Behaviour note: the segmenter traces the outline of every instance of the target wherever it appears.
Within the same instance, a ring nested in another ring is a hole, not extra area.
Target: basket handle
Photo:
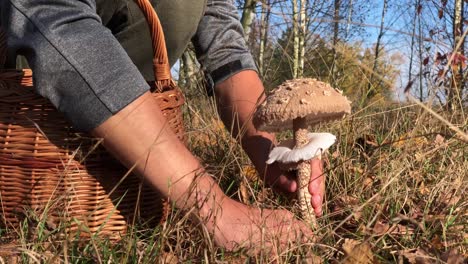
[[[165,40],[163,30],[159,19],[154,9],[149,0],[135,0],[143,12],[146,19],[149,25],[152,42],[153,51],[154,55],[153,60],[153,68],[154,72],[156,89],[160,91],[169,86],[174,86],[170,70],[170,66],[168,58]]]

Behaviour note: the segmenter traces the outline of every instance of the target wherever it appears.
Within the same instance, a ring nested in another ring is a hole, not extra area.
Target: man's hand
[[[309,184],[309,191],[313,197],[311,202],[315,212],[316,216],[321,216],[323,212],[322,210],[322,206],[324,198],[325,190],[325,175],[323,172],[323,163],[321,159],[316,158],[311,160],[311,180]]]
[[[200,217],[208,232],[213,235],[214,241],[217,245],[222,247],[230,251],[238,250],[242,248],[252,255],[258,254],[261,250],[273,256],[278,255],[302,244],[314,241],[315,237],[311,229],[301,221],[297,220],[292,213],[286,210],[272,210],[250,207],[226,197],[224,197],[215,202],[216,206],[209,206],[208,210],[202,208],[200,212]]]
[[[263,177],[267,184],[273,187],[274,190],[284,193],[288,195],[295,193],[297,190],[298,185],[296,179],[296,171],[289,171],[281,170],[276,162],[271,165],[267,167]],[[325,176],[323,172],[323,163],[321,159],[314,158],[310,161],[311,169],[311,178],[308,188],[312,196],[311,203],[317,217],[322,215],[322,206],[324,198],[325,190]],[[263,166],[259,166],[261,171],[263,168]]]
[[[266,183],[274,188],[287,194],[293,194],[297,189],[297,184],[295,174],[286,172],[280,169],[276,163],[267,166],[266,162],[270,151],[275,142],[275,136],[272,134],[256,130],[252,122],[252,116],[258,106],[265,98],[263,85],[256,72],[249,70],[245,70],[234,75],[215,86],[215,91],[218,103],[218,111],[225,125],[230,131],[233,137],[238,139],[262,178]],[[322,204],[324,193],[324,186],[325,182],[323,172],[321,160],[311,160],[312,169],[309,190],[312,195],[312,205],[317,215],[322,215]]]

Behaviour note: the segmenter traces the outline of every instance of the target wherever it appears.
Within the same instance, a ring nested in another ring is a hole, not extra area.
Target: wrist
[[[263,174],[267,165],[266,162],[268,158],[270,151],[274,147],[276,142],[274,134],[267,133],[263,132],[257,132],[259,133],[244,136],[242,140],[242,145],[244,150],[247,154],[254,165],[260,174]]]
[[[203,224],[214,224],[217,217],[221,214],[224,203],[230,199],[221,189],[219,186],[209,174],[205,174],[197,178],[190,190],[186,205],[183,209],[187,210],[196,215],[196,218]]]

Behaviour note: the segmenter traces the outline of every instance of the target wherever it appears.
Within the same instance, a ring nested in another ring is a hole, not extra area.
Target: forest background
[[[330,150],[327,173],[327,213],[322,220],[325,244],[334,248],[326,250],[322,246],[317,255],[326,260],[340,260],[346,263],[366,263],[366,258],[355,260],[352,255],[369,256],[368,263],[386,262],[413,263],[462,263],[466,260],[468,237],[466,233],[468,166],[467,130],[468,126],[466,111],[468,106],[467,69],[465,50],[468,25],[468,0],[416,0],[394,1],[328,0],[237,0],[236,3],[247,43],[256,61],[259,73],[268,92],[287,79],[306,77],[319,79],[341,90],[353,103],[353,114],[340,123],[320,126],[317,130],[326,128],[339,135],[339,144]],[[220,181],[234,196],[247,203],[265,206],[264,192],[255,183],[256,175],[248,160],[242,158],[232,165],[231,159],[246,156],[229,139],[229,134],[216,117],[216,107],[211,99],[206,99],[203,71],[196,62],[193,51],[189,46],[175,70],[179,77],[179,84],[187,90],[190,125],[194,132],[192,149],[211,165],[215,174],[222,170]],[[285,205],[270,197],[273,207]],[[287,263],[291,254],[277,257]],[[206,111],[206,100],[212,104],[212,111]],[[206,149],[217,149],[208,155]],[[222,160],[218,156],[231,153]],[[450,228],[455,235],[449,239]],[[448,219],[453,220],[447,230]]]
[[[187,213],[171,208],[166,220],[156,228],[146,229],[136,226],[117,242],[95,235],[87,243],[66,235],[66,224],[53,230],[47,229],[47,219],[32,213],[16,231],[20,241],[13,245],[0,245],[0,263],[305,263],[468,263],[468,200],[466,196],[468,189],[468,120],[466,112],[468,108],[467,61],[465,53],[468,18],[468,0],[383,0],[379,1],[345,0],[235,0],[247,43],[253,55],[267,92],[288,79],[305,77],[319,79],[343,91],[352,102],[352,113],[338,122],[317,125],[313,130],[330,132],[337,135],[337,142],[323,156],[326,187],[323,216],[318,218],[317,241],[311,245],[291,240],[287,250],[255,254],[243,249],[233,252],[227,252],[213,244],[212,236],[199,227]],[[214,98],[207,95],[205,79],[192,48],[188,47],[172,72],[185,93],[184,114],[188,148],[198,157],[228,195],[235,199],[256,207],[295,210],[294,204],[265,186],[238,142],[232,139],[228,130],[219,119]],[[279,141],[292,137],[287,133],[277,135]]]

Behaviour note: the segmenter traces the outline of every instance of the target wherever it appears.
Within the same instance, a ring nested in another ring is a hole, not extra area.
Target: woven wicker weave
[[[84,134],[75,133],[63,116],[45,99],[37,95],[33,88],[31,70],[0,70],[0,225],[9,227],[11,231],[19,228],[19,224],[26,216],[44,220],[49,228],[63,227],[71,235],[79,231],[81,238],[97,234],[116,238],[125,233],[128,225],[138,221],[153,225],[162,219],[165,211],[163,198],[138,177],[130,173],[107,153],[100,145],[100,141]],[[175,133],[184,141],[184,132],[181,108],[184,101],[182,94],[171,78],[162,29],[155,13],[148,1],[138,1],[149,21],[154,43],[156,82],[151,84],[154,89],[153,94]],[[0,52],[4,51],[5,44],[0,40]],[[5,55],[0,54],[0,63]]]

